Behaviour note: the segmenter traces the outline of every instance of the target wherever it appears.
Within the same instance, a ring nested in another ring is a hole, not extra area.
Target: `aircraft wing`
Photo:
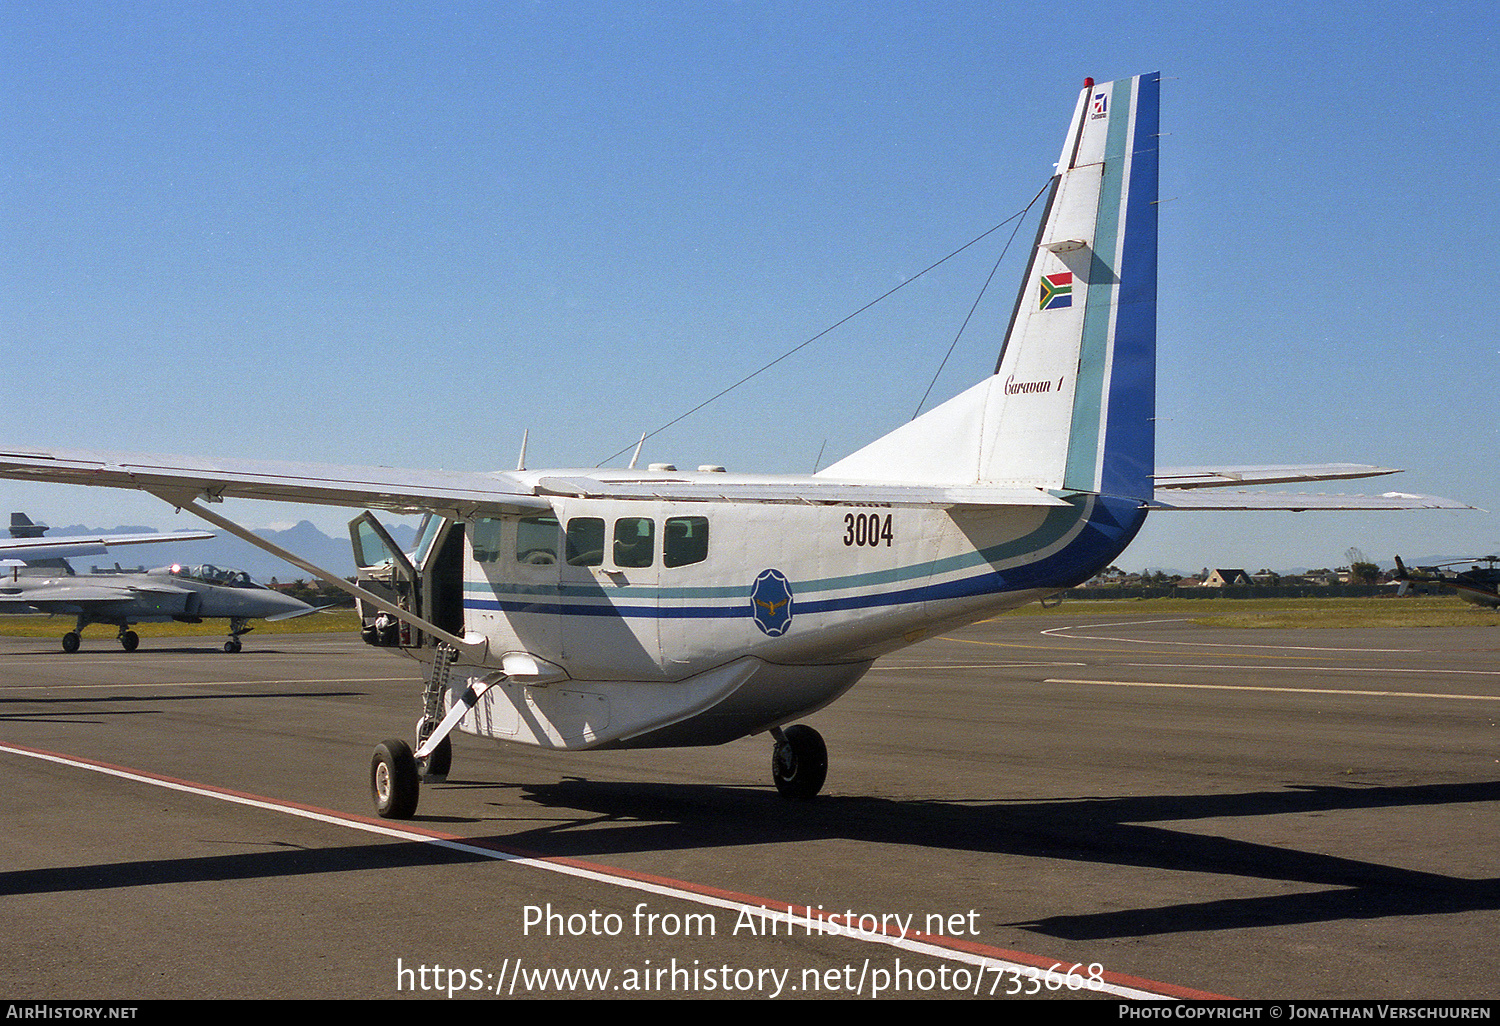
[[[959,486],[889,484],[831,480],[815,477],[744,476],[709,473],[629,476],[617,471],[598,476],[543,476],[537,480],[538,492],[571,497],[705,501],[720,499],[750,502],[809,504],[879,503],[897,506],[1065,506],[1065,501],[1037,488],[969,485]]]
[[[198,531],[180,531],[182,532],[127,534],[81,537],[0,539],[0,560],[7,564],[11,562],[50,558],[63,558],[105,554],[110,546],[188,541],[214,538],[214,532]]]
[[[786,503],[878,502],[899,505],[985,506],[1007,505],[1060,506],[1064,501],[1035,488],[905,485],[837,481],[822,478],[597,471],[535,478],[503,472],[430,471],[266,461],[216,459],[67,450],[23,451],[0,451],[0,477],[143,490],[162,496],[214,500],[225,497],[382,509],[400,513],[435,512],[453,516],[550,510],[549,495],[674,500],[728,499]]]
[[[815,477],[746,476],[711,473],[648,473],[613,470],[531,476],[501,472],[434,471],[253,460],[217,459],[72,450],[32,451],[0,451],[0,477],[148,491],[170,501],[217,500],[226,497],[380,509],[400,513],[433,512],[452,517],[551,510],[549,496],[611,497],[625,499],[698,500],[730,499],[774,503],[878,503],[919,506],[972,507],[1064,505],[1063,500],[1037,488],[970,485],[883,484]],[[1348,464],[1289,466],[1164,468],[1155,475],[1156,509],[1343,509],[1472,508],[1449,500],[1392,493],[1382,496],[1301,496],[1238,492],[1210,497],[1192,493],[1207,488],[1364,477],[1398,472],[1392,469]]]
[[[282,462],[113,453],[74,450],[32,451],[0,451],[0,477],[39,481],[143,490],[162,496],[213,501],[229,497],[340,506],[368,507],[402,513],[433,511],[456,517],[488,512],[519,512],[550,509],[549,503],[511,475],[501,472],[427,471]]]

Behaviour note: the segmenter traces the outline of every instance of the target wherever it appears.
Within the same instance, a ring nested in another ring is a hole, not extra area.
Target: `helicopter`
[[[1402,582],[1398,594],[1406,595],[1412,583],[1432,583],[1453,589],[1467,602],[1487,608],[1500,608],[1500,555],[1459,559],[1426,566],[1417,566],[1414,571],[1408,569],[1399,555],[1395,557],[1396,567],[1396,579]],[[1470,569],[1454,572],[1444,568],[1468,564]]]

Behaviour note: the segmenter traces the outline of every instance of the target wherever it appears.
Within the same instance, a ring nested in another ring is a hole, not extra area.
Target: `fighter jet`
[[[0,610],[28,607],[42,612],[77,616],[75,628],[62,636],[62,649],[70,654],[80,649],[82,632],[91,623],[116,625],[120,644],[128,652],[137,649],[140,638],[130,625],[146,622],[201,622],[206,618],[228,618],[229,636],[223,651],[237,654],[253,619],[282,620],[316,611],[308,604],[255,583],[246,572],[202,564],[195,566],[176,564],[142,572],[76,573],[62,554],[77,556],[102,551],[110,545],[151,543],[213,537],[211,532],[186,532],[158,535],[116,535],[77,539],[41,539],[47,528],[18,513],[12,515],[12,540],[0,544],[6,572],[0,583]]]

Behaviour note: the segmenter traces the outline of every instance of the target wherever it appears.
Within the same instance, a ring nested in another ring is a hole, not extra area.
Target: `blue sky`
[[[1012,3],[313,3],[283,11],[256,4],[49,2],[0,6],[0,321],[13,371],[0,413],[3,444],[508,470],[529,428],[529,466],[591,466],[881,294],[1023,207],[1050,174],[1080,81],[1163,72],[1158,449],[1163,464],[1367,461],[1409,470],[1364,489],[1432,492],[1500,511],[1495,403],[1500,391],[1499,133],[1489,115],[1500,33],[1482,5],[1439,3],[1373,17],[1338,5],[1094,4],[1048,9]],[[825,465],[910,417],[1001,250],[1004,231],[647,444],[643,459],[781,473]],[[1126,568],[1332,565],[1354,546],[1372,556],[1500,551],[1500,517],[1492,513],[1157,515],[1121,562]],[[125,493],[4,483],[8,504],[54,523],[188,525],[152,499]],[[991,370],[1032,227],[1029,223],[933,389],[944,399]],[[241,503],[232,511],[255,526],[307,517],[331,533],[348,517],[340,511]]]

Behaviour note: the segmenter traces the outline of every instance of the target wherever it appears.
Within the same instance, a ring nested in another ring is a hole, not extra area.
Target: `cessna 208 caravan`
[[[400,739],[378,745],[371,763],[371,786],[380,815],[405,818],[416,811],[420,778],[446,774],[451,730],[556,750],[712,745],[767,731],[774,737],[772,776],[783,795],[811,798],[824,784],[828,755],[817,731],[791,723],[840,697],[883,655],[953,627],[1079,584],[1118,558],[1152,510],[1463,508],[1459,503],[1393,493],[1382,496],[1272,495],[1205,488],[1393,473],[1365,466],[1157,469],[1154,450],[1159,76],[1086,84],[1079,95],[995,372],[961,394],[812,476],[757,476],[666,468],[493,472],[429,472],[61,451],[0,453],[0,476],[145,490],[356,594],[368,624],[367,638],[392,643],[424,661],[427,683],[415,750]],[[349,584],[252,534],[207,506],[228,496],[429,513],[409,559],[367,514],[351,525],[363,583]]]

